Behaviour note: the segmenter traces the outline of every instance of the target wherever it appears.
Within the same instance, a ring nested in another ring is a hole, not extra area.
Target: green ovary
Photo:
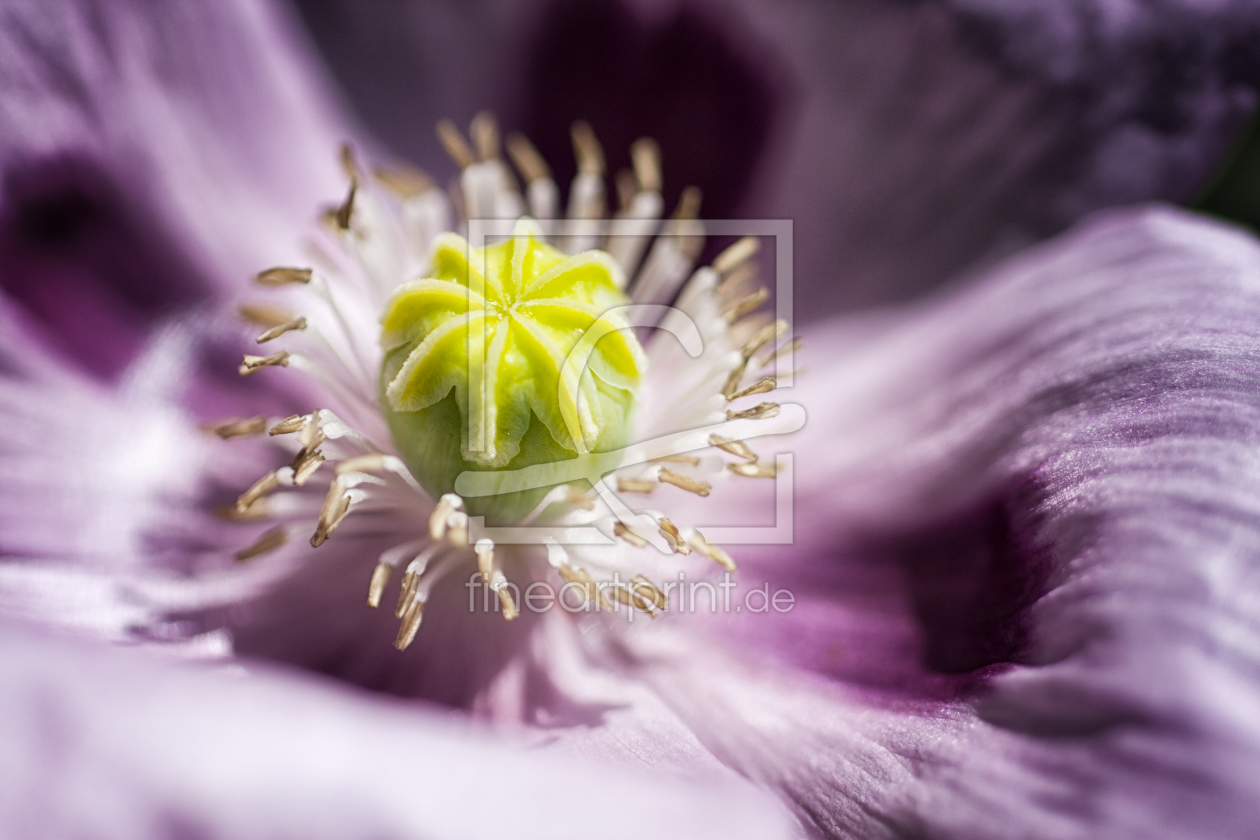
[[[642,349],[616,308],[628,303],[620,288],[620,269],[608,254],[594,250],[570,257],[538,239],[523,224],[507,242],[473,250],[462,237],[447,233],[436,242],[429,277],[401,285],[384,309],[381,342],[385,354],[381,372],[382,408],[397,448],[416,478],[433,497],[453,491],[456,478],[465,471],[503,471],[570,460],[582,453],[610,452],[628,444],[636,392],[645,367]],[[489,524],[512,524],[533,510],[551,487],[465,498],[470,515],[485,515]]]

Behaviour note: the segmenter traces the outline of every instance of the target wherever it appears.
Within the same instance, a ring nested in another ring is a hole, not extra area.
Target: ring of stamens
[[[372,286],[382,236],[376,222],[384,205],[426,236],[444,228],[437,219],[454,206],[461,226],[471,218],[515,218],[527,213],[540,221],[542,235],[570,254],[601,245],[623,266],[634,302],[668,303],[706,325],[709,346],[694,362],[663,344],[659,356],[676,364],[678,388],[658,400],[664,422],[709,429],[690,450],[663,453],[607,473],[592,489],[566,484],[550,494],[524,524],[593,525],[633,551],[655,546],[676,556],[700,555],[728,572],[736,572],[734,559],[695,528],[681,527],[664,514],[632,511],[612,493],[643,496],[664,485],[704,498],[721,477],[774,478],[779,466],[761,460],[748,443],[747,421],[768,421],[781,415],[779,403],[748,399],[777,390],[772,365],[790,364],[799,342],[788,336],[788,325],[762,312],[769,293],[757,285],[756,237],[741,238],[707,265],[692,271],[703,242],[699,190],[687,188],[673,217],[663,221],[661,152],[651,140],[638,140],[631,150],[633,168],[617,175],[618,209],[607,224],[604,152],[588,123],[576,123],[571,134],[578,167],[561,220],[559,191],[541,154],[521,134],[508,134],[505,145],[520,181],[501,157],[502,144],[495,121],[484,113],[473,120],[470,143],[452,122],[439,123],[438,137],[461,172],[455,186],[444,192],[425,174],[403,166],[363,172],[348,149],[341,158],[349,179],[346,196],[325,215],[333,247],[313,266],[282,266],[259,272],[256,282],[287,300],[243,303],[240,318],[260,329],[258,345],[300,339],[300,348],[244,357],[239,372],[249,376],[272,366],[307,372],[326,388],[346,419],[325,408],[281,419],[237,418],[206,425],[207,432],[226,440],[262,436],[287,447],[289,462],[264,474],[221,513],[229,520],[269,525],[234,557],[245,562],[291,546],[290,533],[315,514],[309,544],[317,548],[362,517],[366,524],[394,515],[399,539],[379,557],[368,580],[368,607],[379,608],[397,568],[403,567],[395,613],[400,623],[394,646],[403,651],[416,639],[429,593],[437,580],[461,564],[472,564],[507,621],[520,613],[503,565],[505,551],[528,560],[544,548],[547,562],[564,585],[594,611],[627,607],[654,617],[669,608],[664,591],[641,573],[621,581],[613,568],[549,539],[541,546],[498,546],[488,538],[475,539],[464,500],[452,492],[430,499],[382,434],[370,360],[373,349],[355,329],[355,297],[379,296],[409,277],[399,275]]]

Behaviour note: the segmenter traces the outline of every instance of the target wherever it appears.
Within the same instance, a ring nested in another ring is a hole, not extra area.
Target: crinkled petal
[[[117,378],[143,346],[150,331],[163,320],[240,286],[255,272],[292,253],[321,202],[335,201],[343,189],[335,148],[348,134],[283,7],[263,1],[141,3],[82,0],[17,0],[0,9],[0,205],[0,288],[24,308],[30,338],[69,356],[94,373]]]
[[[696,616],[653,633],[625,634],[630,676],[648,681],[708,748],[730,766],[781,791],[805,822],[828,836],[1123,838],[1244,837],[1255,831],[1260,734],[1252,712],[1260,703],[1260,581],[1253,572],[1260,555],[1260,245],[1248,234],[1169,209],[1155,207],[1107,214],[996,269],[973,286],[881,323],[841,322],[811,338],[819,366],[797,386],[812,415],[801,440],[795,512],[799,538],[789,549],[741,552],[741,589],[767,582],[796,594],[794,610]]]
[[[285,570],[277,568],[230,570],[232,553],[255,539],[267,523],[230,524],[211,515],[213,507],[227,503],[261,472],[256,455],[246,446],[230,447],[200,429],[177,401],[187,386],[193,366],[190,331],[174,325],[160,332],[114,390],[77,369],[20,346],[13,331],[0,335],[0,364],[9,368],[0,383],[0,611],[104,638],[133,641],[158,638],[165,644],[221,628],[202,628],[170,620],[173,613],[250,594]],[[230,652],[230,645],[218,644],[213,652]],[[0,301],[0,324],[7,313]]]
[[[235,373],[242,331],[208,312],[221,294],[238,291],[256,270],[295,252],[320,201],[336,197],[343,187],[334,156],[345,125],[329,103],[283,8],[264,2],[138,4],[69,1],[8,3],[0,13],[3,199],[0,214],[0,446],[0,600],[7,611],[114,639],[208,637],[202,628],[167,622],[161,602],[189,609],[211,591],[219,602],[257,573],[189,584],[190,575],[215,571],[262,530],[258,525],[230,528],[209,515],[257,477],[260,466],[245,452],[214,452],[191,416],[213,421],[236,414],[290,415],[294,400],[264,374],[243,382]]]

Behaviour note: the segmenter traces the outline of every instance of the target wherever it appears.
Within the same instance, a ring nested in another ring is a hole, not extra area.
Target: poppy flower
[[[749,321],[763,301],[731,290],[751,247],[698,252],[688,210],[652,240],[632,225],[691,199],[670,176],[670,130],[638,149],[617,224],[635,249],[593,256],[571,240],[585,230],[515,222],[534,185],[567,181],[543,131],[514,157],[526,189],[518,191],[485,117],[465,140],[443,129],[458,164],[451,228],[489,206],[510,225],[480,249],[442,230],[443,191],[404,167],[342,117],[284,9],[245,2],[209,7],[15,3],[7,10],[3,234],[3,535],[5,831],[16,836],[608,835],[1073,837],[1246,836],[1253,821],[1255,477],[1260,250],[1250,233],[1161,203],[1088,211],[1155,198],[1184,199],[1207,177],[1250,107],[1245,6],[1180,4],[1098,16],[1063,5],[1017,14],[1001,4],[733,7],[729,19],[690,5],[674,16],[601,5],[626,38],[610,52],[652,70],[660,39],[701,51],[764,106],[762,140],[714,154],[749,166],[719,203],[802,214],[797,286],[812,309],[899,299],[956,275],[958,282],[896,306],[805,323],[800,352],[774,320]],[[654,418],[653,435],[719,425],[685,447],[620,456],[607,483],[624,496],[650,491],[653,511],[629,522],[552,471],[502,497],[469,491],[469,472],[503,482],[564,452],[618,452]],[[671,609],[659,569],[737,566],[742,609]],[[750,524],[775,516],[778,485],[792,488],[792,544],[720,548],[696,527],[708,507]],[[457,374],[466,360],[438,339],[479,319],[500,367],[536,389],[483,389],[485,414]],[[658,344],[614,310],[683,289],[678,302],[711,352]],[[543,522],[590,527],[614,543],[606,559],[554,540],[519,546],[474,538],[479,515],[491,529]],[[761,398],[775,390],[809,416],[769,469],[743,425],[792,419]],[[448,41],[505,32],[513,11],[485,6],[442,28],[398,29]],[[588,611],[530,610],[522,582],[572,583]],[[524,44],[572,44],[577,6],[545,8]],[[565,377],[569,320],[610,329],[588,349],[589,373]],[[572,76],[562,49],[532,60],[530,82]],[[788,359],[806,369],[790,389],[757,370]],[[661,102],[652,71],[621,90]],[[585,128],[574,183],[594,173]],[[658,246],[687,270],[653,275]],[[491,100],[506,124],[531,129],[528,118]],[[256,338],[293,349],[238,356]],[[835,59],[824,33],[842,31],[849,48]],[[259,302],[249,276],[283,296]],[[469,608],[477,579],[490,607]],[[521,99],[548,116],[548,94]],[[898,189],[916,171],[929,189]]]

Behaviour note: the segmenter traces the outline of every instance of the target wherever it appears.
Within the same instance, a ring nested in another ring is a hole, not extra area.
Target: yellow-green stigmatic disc
[[[401,285],[387,304],[382,317],[382,406],[395,443],[416,478],[434,497],[453,490],[457,475],[467,470],[510,470],[572,459],[580,453],[613,451],[627,445],[637,389],[646,366],[643,351],[617,309],[628,302],[621,290],[621,270],[609,254],[596,250],[570,256],[536,238],[530,225],[522,221],[509,241],[474,250],[459,235],[447,234],[436,240],[429,277]],[[549,487],[465,500],[469,511],[499,525],[515,522],[535,507]]]

